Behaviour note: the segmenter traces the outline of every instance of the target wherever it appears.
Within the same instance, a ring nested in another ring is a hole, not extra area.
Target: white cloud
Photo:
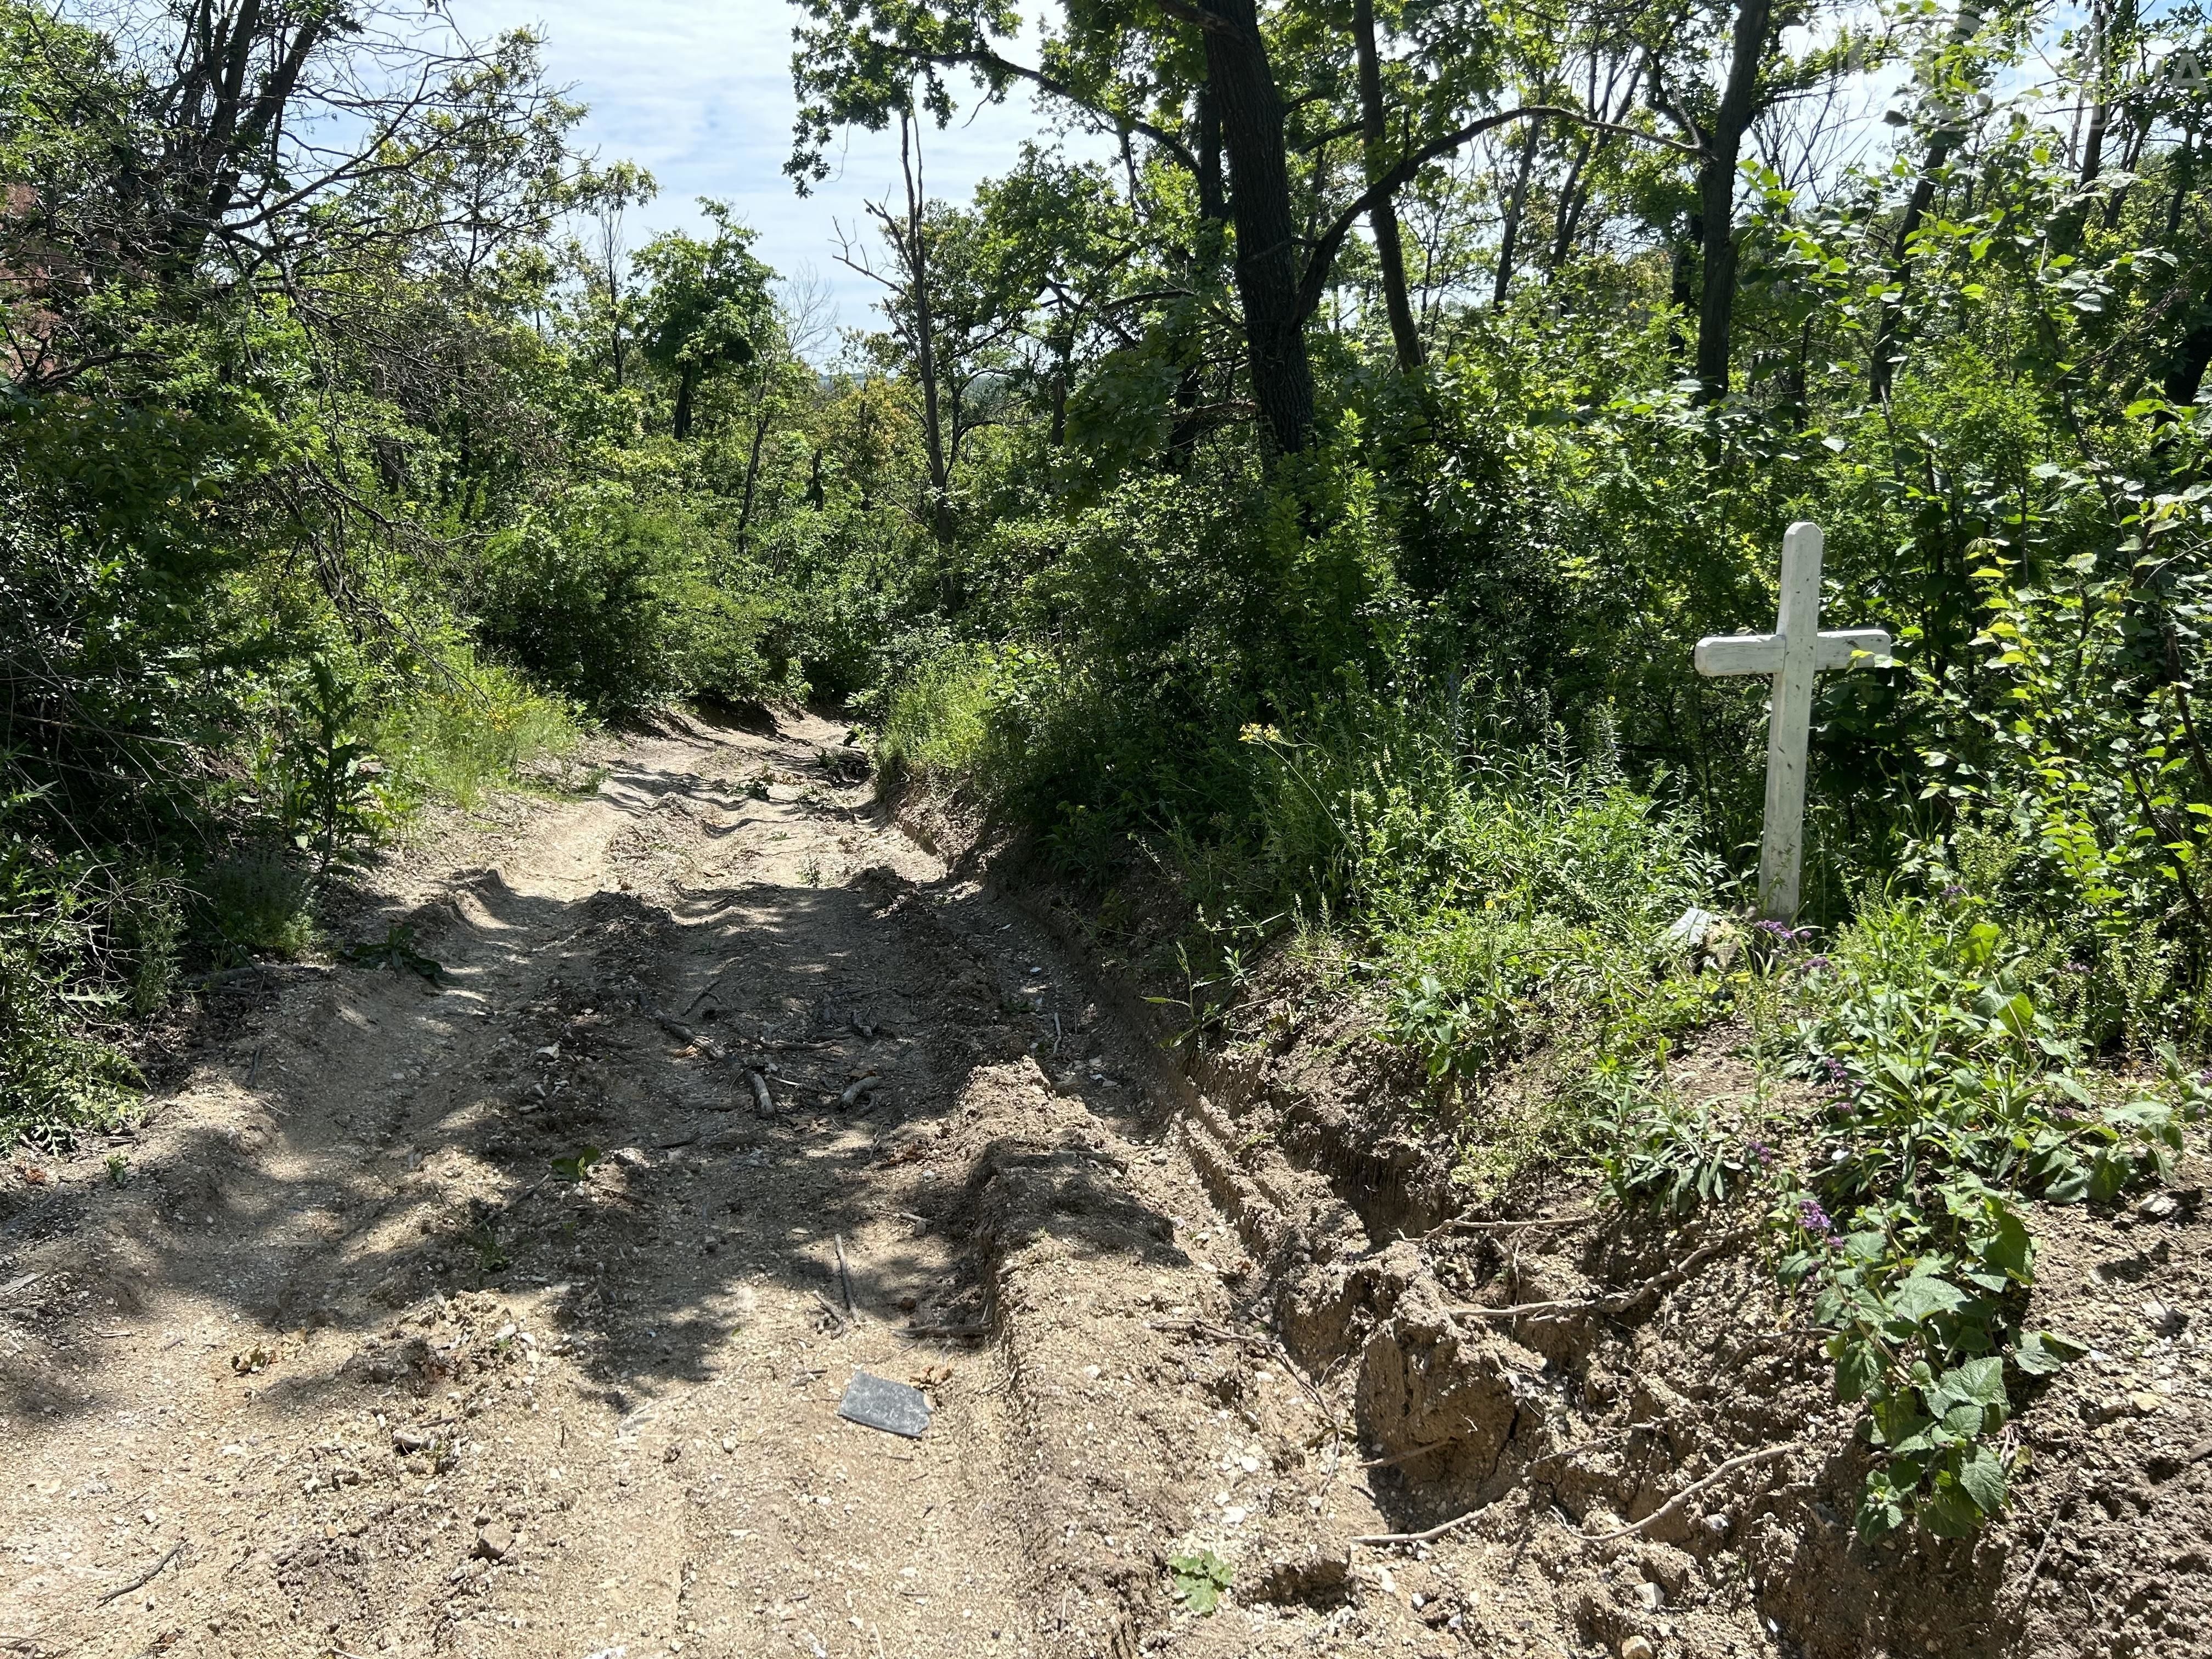
[[[780,0],[740,0],[720,5],[685,0],[453,0],[454,20],[473,36],[530,26],[545,35],[545,59],[553,79],[592,108],[581,137],[605,160],[630,159],[654,173],[661,195],[635,215],[633,244],[658,230],[697,225],[696,198],[726,199],[761,234],[755,252],[786,275],[812,269],[830,289],[844,326],[869,325],[875,285],[836,264],[836,223],[852,230],[863,220],[865,202],[886,198],[899,187],[896,134],[850,133],[832,155],[833,176],[802,198],[781,169],[788,155],[796,105],[789,74],[796,9]],[[1010,169],[1024,139],[1038,135],[1044,123],[1027,100],[1017,94],[1005,106],[962,110],[949,130],[924,134],[926,177],[931,196],[963,201],[977,180]]]

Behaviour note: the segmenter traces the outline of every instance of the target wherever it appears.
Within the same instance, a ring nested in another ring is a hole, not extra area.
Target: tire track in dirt
[[[1415,1609],[1388,1596],[1346,1600],[1343,1536],[1378,1524],[1335,1414],[1236,1304],[1241,1246],[1172,1146],[1135,1041],[1100,1014],[1030,924],[891,830],[841,760],[838,729],[804,718],[772,734],[692,728],[630,743],[591,799],[514,805],[504,832],[446,835],[391,864],[361,935],[405,921],[446,981],[354,968],[287,985],[228,1054],[212,1054],[129,1147],[126,1184],[110,1182],[98,1147],[0,1192],[0,1642],[25,1655],[1016,1655],[1449,1650]],[[923,1385],[937,1415],[911,1443],[842,1422],[835,1403],[855,1369]],[[1167,1563],[1204,1547],[1236,1565],[1241,1606],[1203,1620],[1175,1605]]]

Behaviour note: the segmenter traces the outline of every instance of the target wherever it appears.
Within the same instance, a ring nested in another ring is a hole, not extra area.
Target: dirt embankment
[[[2119,1212],[2039,1206],[2039,1281],[2031,1320],[2093,1344],[2092,1353],[2015,1405],[2010,1442],[2030,1454],[2006,1516],[1975,1539],[1858,1540],[1850,1522],[1867,1459],[1856,1409],[1837,1406],[1817,1331],[1777,1286],[1747,1215],[1670,1228],[1614,1212],[1595,1187],[1556,1182],[1504,1209],[1463,1213],[1449,1181],[1455,1151],[1364,1036],[1359,1012],[1304,994],[1293,975],[1265,973],[1227,1038],[1182,1059],[1161,1087],[1176,1099],[1170,1137],[1232,1226],[1249,1264],[1230,1283],[1249,1327],[1279,1337],[1302,1374],[1322,1379],[1333,1421],[1354,1439],[1386,1532],[1447,1528],[1423,1545],[1349,1550],[1341,1595],[1362,1608],[1395,1601],[1445,1629],[1455,1651],[1870,1659],[1874,1656],[2212,1655],[2212,1219],[2200,1212],[2209,1162],[2197,1129],[2170,1194]],[[1128,941],[1104,936],[1097,902],[1014,876],[1009,884],[1030,915],[1073,950],[1118,963]],[[1698,1098],[1749,1092],[1751,1077],[1722,1035],[1679,1061],[1683,1090]],[[1171,1025],[1150,1006],[1115,966],[1097,982],[1126,1023],[1164,1040]],[[903,809],[925,840],[957,843],[957,815],[920,800]]]

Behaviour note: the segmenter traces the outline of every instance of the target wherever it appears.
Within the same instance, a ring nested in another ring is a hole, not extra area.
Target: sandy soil
[[[835,726],[793,718],[769,734],[689,727],[626,744],[590,798],[507,803],[389,860],[346,935],[374,941],[400,923],[443,978],[363,963],[209,986],[251,1006],[131,1136],[0,1171],[0,1648],[27,1656],[264,1655],[854,1656],[1461,1652],[1459,1613],[1352,1560],[1352,1536],[1385,1529],[1338,1380],[1301,1373],[1243,1298],[1253,1266],[1169,1129],[1158,1054],[1086,998],[1078,973],[1016,909],[945,870],[869,806]],[[860,1370],[924,1389],[935,1413],[918,1440],[843,1421],[838,1401]],[[1204,1548],[1233,1568],[1231,1605],[1200,1619],[1177,1601],[1170,1562]]]

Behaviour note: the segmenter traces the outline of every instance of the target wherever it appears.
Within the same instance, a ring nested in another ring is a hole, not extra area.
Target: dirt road
[[[1113,1027],[1023,918],[891,830],[841,763],[841,729],[791,719],[773,734],[698,729],[631,743],[590,799],[505,804],[501,824],[455,830],[394,859],[350,937],[406,942],[388,961],[208,988],[262,1003],[133,1138],[0,1176],[0,1646],[26,1656],[262,1655],[1007,1655],[1457,1651],[1452,1634],[1401,1595],[1344,1596],[1344,1538],[1382,1527],[1333,1407],[1237,1307],[1239,1243],[1170,1144],[1151,1055]],[[923,1387],[934,1416],[916,1440],[842,1421],[837,1402],[859,1370]],[[1178,1601],[1171,1565],[1208,1550],[1235,1571],[1235,1604],[1203,1619]],[[435,985],[408,969],[410,950],[443,969]]]

